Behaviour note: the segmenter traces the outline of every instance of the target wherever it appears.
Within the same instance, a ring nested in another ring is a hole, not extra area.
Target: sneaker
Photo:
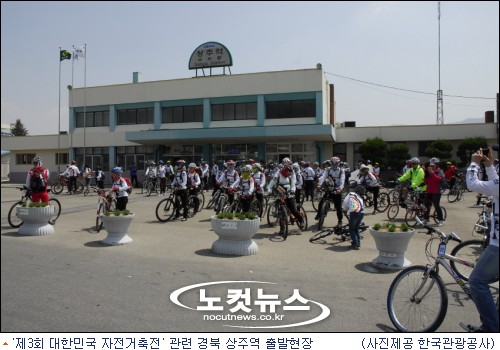
[[[298,225],[301,230],[304,230],[305,226],[305,222],[303,221],[299,222],[298,221]]]
[[[444,224],[444,222],[445,221],[441,220],[438,222],[438,226],[443,226]]]
[[[338,227],[342,227],[342,221],[338,221],[337,225]]]
[[[188,218],[182,217],[180,221],[187,221],[187,219]]]
[[[351,249],[355,250],[359,250],[360,249],[358,245],[354,243],[351,244]]]
[[[376,215],[377,213],[375,209],[372,213],[372,215]]]
[[[462,322],[459,323],[459,324],[462,328],[468,332],[476,332],[480,333],[482,332],[486,332],[486,331],[482,326],[478,327],[468,324],[466,324]]]

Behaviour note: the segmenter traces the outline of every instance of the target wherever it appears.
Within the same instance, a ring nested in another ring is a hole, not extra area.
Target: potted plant
[[[260,218],[255,212],[242,213],[223,212],[211,217],[211,225],[214,232],[218,235],[219,239],[214,242],[211,249],[215,253],[229,255],[240,255],[240,256],[257,254],[258,250],[258,245],[251,239],[259,229],[260,225]]]
[[[48,223],[54,215],[55,207],[45,202],[40,202],[36,203],[32,202],[27,205],[25,204],[16,206],[16,214],[23,222],[19,229],[18,234],[25,235],[31,235],[35,236],[52,234],[55,232],[53,226]]]
[[[393,223],[386,223],[382,224],[376,224],[368,229],[374,239],[380,255],[372,261],[372,264],[377,267],[383,269],[399,270],[411,265],[411,262],[405,258],[404,254],[407,249],[409,242],[415,231],[406,224],[397,225]]]
[[[116,210],[113,212],[106,211],[102,217],[103,225],[107,232],[107,237],[101,242],[105,245],[122,245],[132,243],[133,239],[128,235],[128,230],[131,223],[135,215],[135,214],[126,209],[123,211]]]

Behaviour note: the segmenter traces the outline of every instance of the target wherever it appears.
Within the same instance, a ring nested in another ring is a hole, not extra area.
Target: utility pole
[[[436,124],[439,125],[444,125],[443,104],[443,93],[441,89],[440,80],[440,19],[441,15],[440,8],[440,3],[438,0],[438,81],[437,102],[437,117]]]

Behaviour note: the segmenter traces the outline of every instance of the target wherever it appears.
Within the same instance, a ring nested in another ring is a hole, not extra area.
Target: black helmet
[[[365,195],[366,194],[366,190],[363,186],[359,185],[357,186],[356,186],[354,190],[357,194],[361,195]]]

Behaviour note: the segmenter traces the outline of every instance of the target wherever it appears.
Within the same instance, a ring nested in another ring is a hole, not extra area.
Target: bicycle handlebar
[[[453,231],[449,234],[447,234],[436,228],[423,223],[420,218],[417,215],[415,218],[419,226],[423,226],[423,228],[427,229],[427,232],[424,232],[428,235],[433,235],[431,234],[435,233],[439,235],[441,240],[445,240],[446,242],[450,240],[460,243],[462,242],[461,238],[457,236]]]

